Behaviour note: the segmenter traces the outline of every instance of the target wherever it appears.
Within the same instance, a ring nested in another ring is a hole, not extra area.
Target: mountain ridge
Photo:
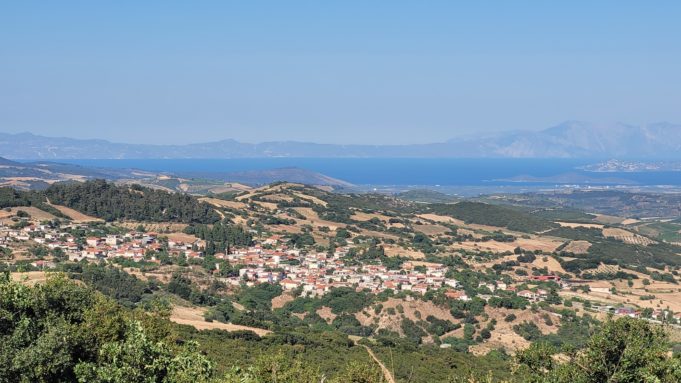
[[[267,141],[259,143],[245,143],[230,139],[202,143],[166,145],[118,143],[100,139],[77,139],[65,137],[48,137],[27,133],[9,134],[0,132],[0,156],[13,160],[82,159],[205,159],[288,157],[388,158],[392,157],[467,158],[652,158],[681,159],[681,125],[664,122],[637,126],[623,123],[597,124],[571,120],[540,131],[517,131],[456,138],[440,143],[406,145],[336,144],[323,144],[290,140],[284,141]]]

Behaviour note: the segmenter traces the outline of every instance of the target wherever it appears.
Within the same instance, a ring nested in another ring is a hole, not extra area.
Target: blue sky
[[[43,2],[24,0],[0,3],[0,131],[138,142],[175,143],[209,141],[230,138],[250,142],[285,139],[337,143],[417,143],[441,141],[461,135],[508,130],[539,130],[570,119],[600,122],[620,121],[637,124],[661,121],[681,122],[681,2],[677,1],[350,1],[63,1]]]

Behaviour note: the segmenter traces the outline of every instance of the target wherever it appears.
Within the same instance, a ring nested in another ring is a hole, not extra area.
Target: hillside
[[[50,202],[77,210],[82,213],[110,221],[122,219],[144,221],[144,220],[161,222],[212,223],[219,220],[218,214],[206,204],[199,201],[194,197],[179,193],[172,193],[140,187],[117,186],[102,180],[95,180],[82,183],[63,183],[55,184],[46,189],[43,193]]]
[[[507,207],[477,202],[464,201],[454,204],[433,204],[425,208],[426,211],[454,217],[468,223],[502,227],[521,232],[535,232],[549,229],[558,226],[556,224],[517,210]]]
[[[136,186],[120,186],[101,180],[83,182],[57,183],[42,191],[19,191],[9,188],[0,188],[0,207],[19,206],[34,206],[66,219],[66,215],[51,204],[62,205],[79,213],[108,221],[119,220],[125,220],[196,223],[212,223],[218,221],[221,217],[207,204],[199,201],[194,197],[179,193],[173,193]],[[82,215],[75,219],[84,219]]]
[[[449,204],[408,201],[391,195],[332,191],[325,187],[283,182],[252,188],[234,184],[229,191],[200,198],[145,187],[91,181],[83,183],[56,184],[44,191],[22,192],[1,188],[3,207],[18,205],[2,211],[0,237],[8,238],[0,248],[1,265],[21,280],[20,271],[29,271],[27,284],[45,283],[40,270],[60,271],[131,310],[152,313],[161,307],[163,325],[172,333],[171,341],[196,342],[217,373],[212,379],[231,372],[234,379],[248,379],[241,368],[271,364],[316,378],[343,379],[359,369],[377,379],[394,378],[397,383],[428,383],[460,378],[462,369],[497,381],[515,379],[510,368],[526,368],[519,360],[539,344],[551,345],[545,355],[590,347],[589,336],[608,326],[607,316],[640,318],[641,322],[617,321],[640,330],[661,322],[678,327],[681,310],[678,272],[681,247],[672,242],[676,223],[659,221],[625,223],[621,217],[609,217],[609,224],[601,223],[603,216],[572,209],[530,208],[469,200]],[[60,221],[36,205],[77,219]],[[283,352],[294,364],[283,363],[278,353]],[[79,356],[84,362],[98,364],[88,356]],[[316,372],[302,366],[318,366]]]

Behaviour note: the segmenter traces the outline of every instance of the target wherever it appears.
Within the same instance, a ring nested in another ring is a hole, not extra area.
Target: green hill
[[[528,213],[509,207],[478,202],[463,201],[455,204],[435,204],[429,205],[424,209],[433,213],[450,216],[464,221],[466,223],[505,227],[511,230],[523,232],[535,232],[548,230],[559,226],[555,223],[536,217]]]

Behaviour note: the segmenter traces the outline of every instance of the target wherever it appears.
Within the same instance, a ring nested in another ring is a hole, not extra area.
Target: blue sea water
[[[210,173],[215,172],[220,173],[295,167],[311,170],[358,185],[429,185],[452,186],[489,186],[529,184],[543,184],[509,181],[510,178],[527,176],[540,178],[568,174],[574,174],[590,178],[592,184],[616,184],[617,182],[604,181],[600,182],[592,179],[611,179],[626,180],[640,186],[663,185],[681,186],[681,172],[599,173],[587,172],[577,169],[581,166],[598,162],[598,160],[582,159],[452,159],[410,158],[250,158],[248,159],[177,159],[105,160],[61,160],[55,161],[95,167],[118,168],[134,168],[151,171],[168,172],[176,174],[200,172]],[[545,184],[557,184],[552,181]]]

